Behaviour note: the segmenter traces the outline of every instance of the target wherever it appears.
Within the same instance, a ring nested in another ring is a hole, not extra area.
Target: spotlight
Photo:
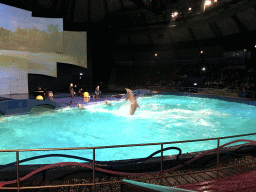
[[[178,12],[173,12],[172,15],[172,17],[177,17],[178,16]]]
[[[202,54],[203,52],[204,51],[199,52]]]
[[[155,57],[159,56],[157,55],[159,54],[155,53]]]
[[[80,76],[84,74],[82,73],[80,73]]]
[[[174,12],[174,15],[177,16],[178,14],[178,12]]]
[[[203,66],[202,71],[205,71],[205,67],[204,68]]]
[[[205,6],[209,6],[211,3],[211,1],[207,0],[205,2]]]
[[[207,7],[211,5],[211,1],[210,0],[206,0],[204,6],[204,12],[206,8]]]

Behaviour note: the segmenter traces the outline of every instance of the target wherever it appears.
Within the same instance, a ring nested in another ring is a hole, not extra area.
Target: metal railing
[[[0,150],[0,154],[2,152],[15,152],[16,154],[16,168],[17,176],[16,181],[17,187],[0,187],[0,190],[6,189],[7,190],[12,190],[16,189],[18,191],[25,189],[35,189],[50,188],[84,186],[92,186],[94,192],[96,184],[97,185],[101,185],[108,184],[119,183],[122,181],[108,182],[102,182],[96,183],[96,174],[95,176],[96,169],[95,162],[96,157],[95,152],[100,149],[114,148],[131,147],[146,146],[159,145],[161,149],[161,154],[160,161],[161,165],[159,169],[160,173],[159,179],[160,179],[162,185],[163,181],[163,177],[164,179],[163,172],[164,172],[163,167],[163,153],[164,145],[175,144],[206,141],[210,141],[214,140],[217,141],[216,153],[217,155],[217,161],[216,163],[217,167],[216,169],[212,169],[212,171],[217,171],[217,179],[218,177],[218,173],[220,170],[220,149],[219,151],[220,144],[220,140],[233,138],[249,136],[256,135],[256,133],[251,133],[247,134],[238,135],[230,136],[213,138],[201,139],[194,140],[176,141],[171,142],[153,143],[142,144],[120,145],[109,146],[93,147],[88,147],[66,148],[56,148],[34,149],[27,149],[5,150]],[[93,182],[91,183],[75,184],[55,185],[37,186],[31,186],[21,187],[20,184],[20,174],[19,176],[20,168],[20,158],[19,156],[21,152],[45,151],[59,151],[62,150],[92,150],[93,154],[92,168],[93,176]],[[188,173],[184,173],[185,176]],[[3,182],[5,181],[0,181],[0,183]],[[149,180],[148,178],[144,180]],[[180,174],[178,175],[182,175],[184,174]],[[142,180],[144,179],[140,179],[138,180]],[[156,179],[155,176],[154,179]]]

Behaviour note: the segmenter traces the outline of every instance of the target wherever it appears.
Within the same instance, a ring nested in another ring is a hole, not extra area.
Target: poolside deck
[[[235,158],[230,161],[222,163],[219,171],[213,171],[214,167],[202,169],[196,168],[185,168],[169,173],[165,173],[162,182],[159,175],[154,177],[152,176],[128,177],[118,176],[96,173],[96,184],[94,191],[105,192],[117,192],[121,191],[121,184],[122,179],[141,181],[147,183],[181,188],[199,191],[227,191],[222,189],[227,189],[226,182],[230,180],[237,185],[228,191],[254,191],[254,187],[256,182],[255,169],[256,171],[256,157],[246,155],[241,158]],[[69,192],[82,191],[93,191],[92,186],[80,186],[84,184],[92,183],[92,178],[86,175],[81,171],[78,178],[71,174],[64,177],[60,177],[57,179],[46,180],[42,181],[38,180],[29,180],[20,182],[20,187],[31,186],[49,186],[42,189],[24,189],[21,191],[40,191],[44,192],[57,191],[65,191]],[[62,185],[63,187],[57,188],[49,188],[50,185]],[[107,184],[99,184],[102,182],[110,182]],[[64,187],[64,185],[75,185],[73,186]],[[17,185],[10,185],[7,187],[15,186]],[[7,191],[6,189],[1,191]]]

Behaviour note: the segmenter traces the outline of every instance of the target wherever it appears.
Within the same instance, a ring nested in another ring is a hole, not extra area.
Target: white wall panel
[[[10,81],[10,94],[17,94],[28,93],[28,76],[26,72],[19,72],[16,77],[11,77],[9,83]]]
[[[10,85],[9,81],[10,81],[8,77],[1,77],[0,80],[0,95],[10,94]]]

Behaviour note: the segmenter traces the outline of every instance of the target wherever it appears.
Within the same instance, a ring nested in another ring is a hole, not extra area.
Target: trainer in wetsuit
[[[74,96],[75,92],[74,91],[74,87],[78,87],[76,86],[77,85],[73,86],[73,83],[70,83],[69,91],[70,91],[71,98],[70,105],[73,105],[73,101],[72,103]]]
[[[82,91],[84,90],[81,88],[78,90],[78,96],[84,97],[83,96]]]
[[[97,86],[95,90],[95,100],[97,100],[99,93],[101,93],[99,90],[99,86]]]
[[[126,100],[128,100],[129,98],[130,104],[130,110],[129,115],[133,115],[135,111],[139,106],[133,93],[130,89],[126,88],[125,88],[127,92]]]

